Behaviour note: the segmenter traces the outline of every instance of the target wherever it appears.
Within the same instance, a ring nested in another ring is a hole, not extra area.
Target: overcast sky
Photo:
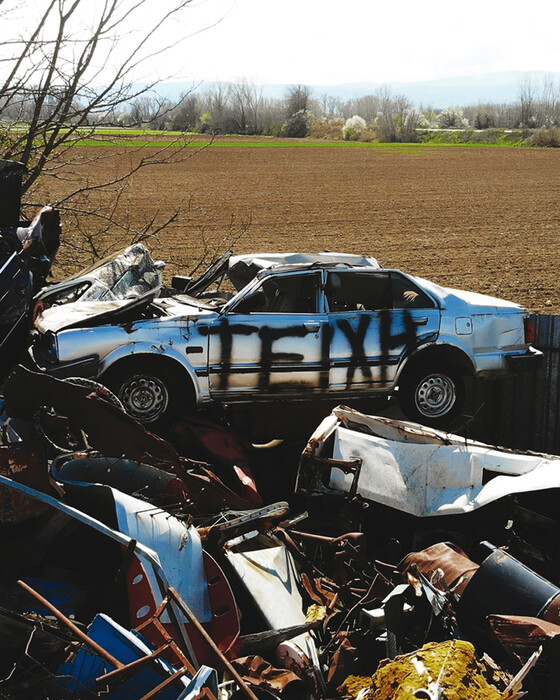
[[[334,84],[353,82],[381,82],[425,80],[511,70],[560,72],[560,42],[558,36],[560,21],[560,2],[553,0],[520,4],[504,0],[488,0],[484,3],[437,2],[424,3],[414,0],[343,0],[196,0],[186,32],[219,21],[217,25],[187,40],[176,62],[178,79],[188,78],[226,81],[245,78],[259,84],[272,83]]]
[[[180,18],[166,25],[162,33],[152,32],[151,49],[157,51],[182,39],[181,45],[142,65],[143,75],[135,75],[135,80],[234,81],[244,78],[256,84],[292,84],[323,85],[358,82],[384,83],[426,80],[514,70],[560,73],[560,1],[550,0],[521,4],[507,0],[487,0],[483,3],[445,2],[422,2],[411,0],[194,0]],[[47,4],[47,0],[9,0],[0,4],[3,38],[0,43],[0,75],[8,64],[1,61],[10,51],[9,39],[16,35],[26,38]],[[113,52],[126,54],[127,43],[152,28],[158,13],[173,5],[176,0],[150,0],[134,14],[132,31],[125,27]],[[103,0],[82,0],[71,33],[74,38],[87,29],[87,16],[100,12]],[[110,65],[119,59],[112,53],[108,55]],[[134,5],[134,0],[122,0],[126,4]]]

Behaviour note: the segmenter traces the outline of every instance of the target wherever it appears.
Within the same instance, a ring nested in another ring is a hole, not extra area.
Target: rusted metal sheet
[[[197,456],[212,463],[214,472],[223,482],[252,507],[257,507],[261,505],[262,501],[253,477],[251,466],[254,449],[250,442],[241,435],[230,428],[213,421],[206,420],[198,416],[190,416],[174,424],[173,430],[174,443],[178,450],[192,458]]]
[[[305,693],[303,682],[296,674],[289,670],[274,668],[268,661],[257,655],[253,656],[240,657],[232,663],[235,668],[248,683],[264,690],[268,690],[282,696],[295,697],[299,694]]]
[[[452,543],[438,543],[421,551],[408,554],[399,565],[399,570],[406,574],[413,565],[433,582],[437,576],[440,580],[443,575],[446,586],[452,589],[457,595],[461,595],[474,574],[480,566],[469,559],[461,549]]]
[[[533,653],[543,650],[530,679],[542,698],[549,700],[556,700],[560,695],[560,626],[540,619],[530,617],[511,615],[489,615],[488,621],[494,634],[508,655],[521,664],[527,662]]]

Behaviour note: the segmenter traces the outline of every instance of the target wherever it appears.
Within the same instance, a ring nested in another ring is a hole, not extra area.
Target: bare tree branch
[[[175,107],[154,93],[155,81],[142,79],[142,71],[149,73],[154,61],[186,39],[189,34],[184,30],[178,40],[171,39],[170,24],[176,20],[188,27],[188,10],[194,0],[101,0],[48,0],[38,5],[40,10],[27,34],[6,33],[3,37],[4,52],[0,62],[0,141],[2,157],[22,161],[28,170],[23,181],[28,206],[51,188],[57,192],[50,203],[61,209],[66,216],[64,242],[69,252],[67,258],[76,262],[76,255],[92,259],[104,256],[111,247],[156,237],[168,226],[184,221],[191,215],[190,203],[179,202],[172,211],[156,211],[140,224],[130,220],[124,195],[135,174],[142,169],[161,167],[190,158],[208,145],[195,146],[183,135],[166,140],[166,145],[136,145],[133,136],[121,136],[110,146],[110,157],[116,164],[119,158],[129,158],[131,165],[127,168],[96,167],[106,163],[105,148],[85,149],[78,146],[85,140],[94,142],[108,140],[98,129],[99,123],[116,124],[120,113],[133,110],[134,105],[145,108],[139,123],[143,126],[163,124]],[[12,20],[28,7],[17,0],[0,0],[3,16],[12,13]],[[23,33],[22,23],[8,22],[5,27]]]

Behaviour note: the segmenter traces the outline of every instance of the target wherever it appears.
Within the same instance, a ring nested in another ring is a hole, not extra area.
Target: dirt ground
[[[443,147],[297,148],[252,148],[211,146],[182,163],[139,171],[121,203],[136,223],[142,223],[179,203],[190,204],[189,220],[170,225],[152,247],[155,256],[167,261],[167,272],[187,274],[206,249],[233,246],[236,253],[274,251],[343,251],[375,256],[386,267],[398,268],[441,284],[494,295],[520,303],[533,311],[560,314],[560,276],[557,264],[560,245],[560,151],[549,149]],[[103,148],[105,158],[95,166],[100,175],[115,175],[136,155],[113,157]],[[54,197],[58,191],[50,189],[45,196]]]

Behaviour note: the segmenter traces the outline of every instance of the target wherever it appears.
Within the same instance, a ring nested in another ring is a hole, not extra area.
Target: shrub
[[[476,114],[474,120],[474,129],[481,130],[490,129],[496,126],[496,115],[488,110],[479,110]]]
[[[342,130],[344,123],[344,119],[332,119],[320,118],[318,119],[314,119],[311,125],[309,135],[314,138],[319,139],[340,140],[342,136]]]
[[[560,147],[560,128],[556,127],[552,127],[550,128],[542,128],[537,130],[533,135],[529,137],[528,142],[531,145],[543,147],[551,147],[556,148]]]
[[[302,138],[308,136],[311,123],[311,113],[305,110],[299,110],[299,111],[291,115],[287,120],[283,126],[282,132],[284,136],[292,138]]]

